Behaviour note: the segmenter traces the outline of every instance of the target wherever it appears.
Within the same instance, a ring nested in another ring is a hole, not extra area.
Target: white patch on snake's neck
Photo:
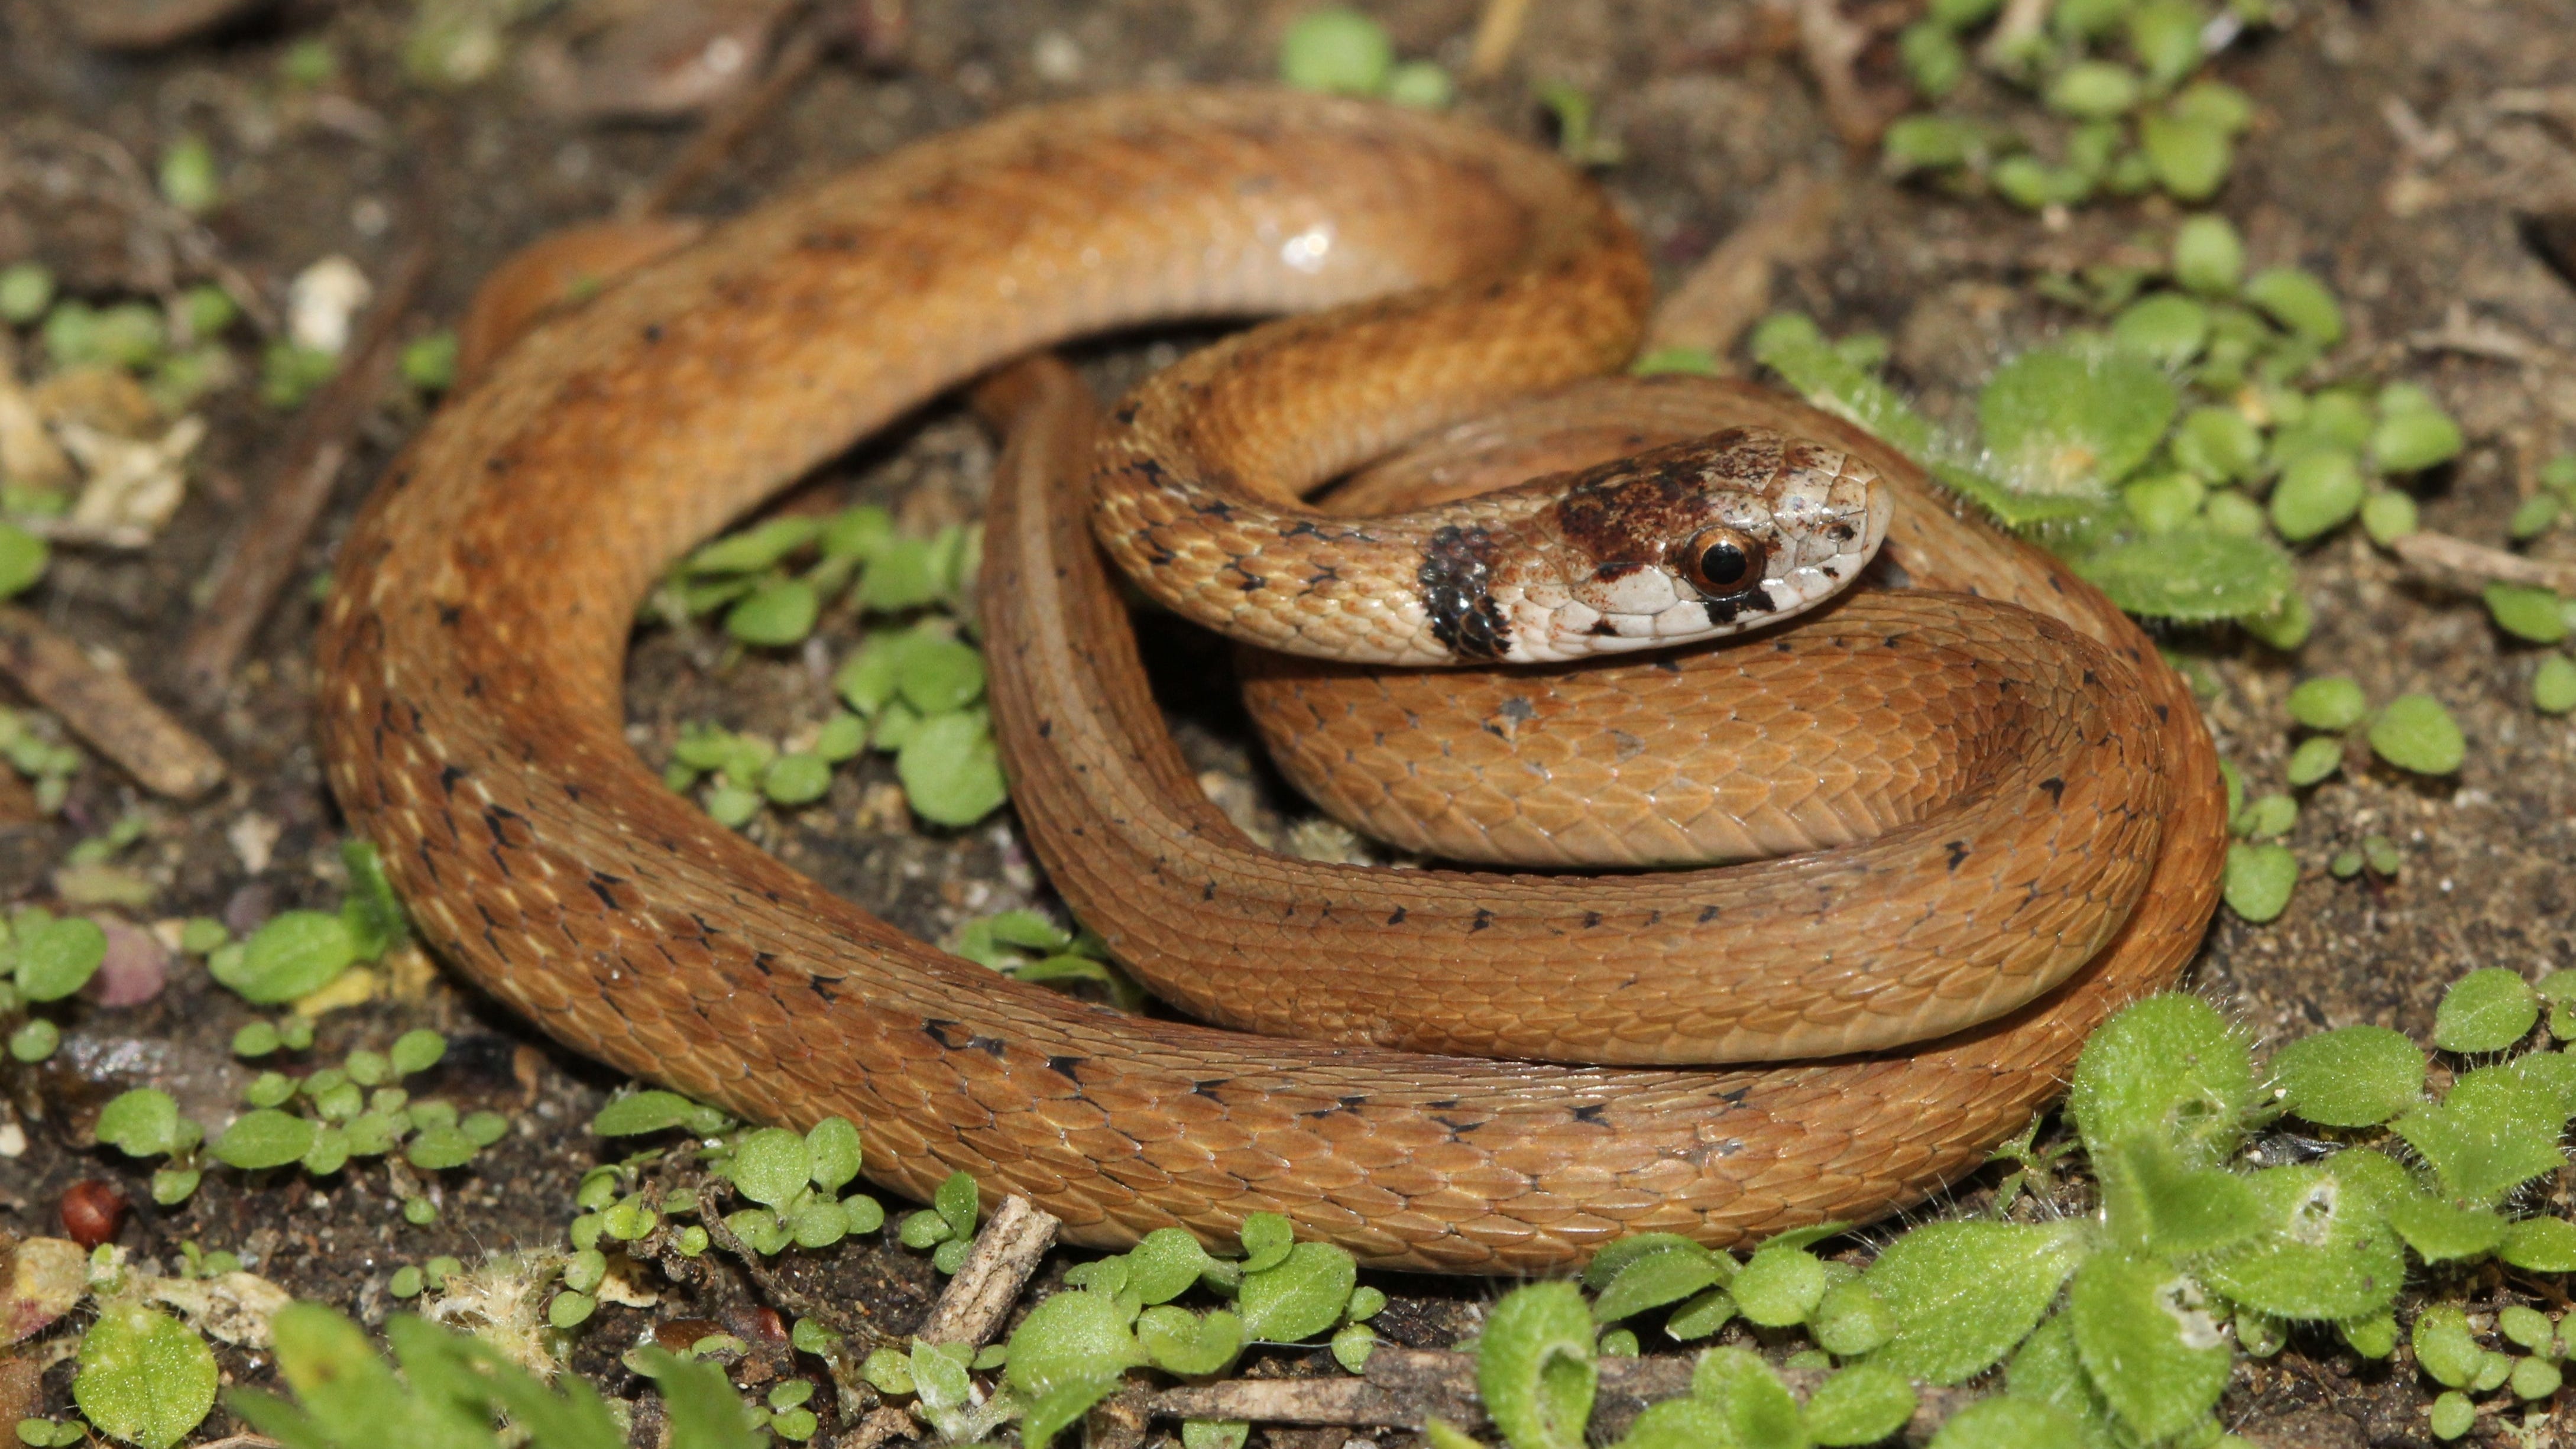
[[[1328,258],[1334,240],[1330,223],[1317,223],[1281,244],[1280,255],[1283,264],[1296,271],[1310,275],[1320,273]]]

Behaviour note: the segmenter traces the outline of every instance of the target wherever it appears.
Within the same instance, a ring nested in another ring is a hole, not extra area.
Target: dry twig
[[[1726,237],[1656,309],[1648,328],[1647,349],[1687,346],[1721,359],[1743,331],[1771,310],[1773,269],[1782,264],[1805,260],[1819,254],[1843,195],[1837,182],[1794,167],[1777,179],[1756,204],[1751,217]]]
[[[2420,571],[2442,575],[2463,575],[2480,580],[2523,584],[2546,588],[2563,595],[2576,595],[2576,563],[2560,563],[2538,560],[2435,532],[2417,532],[2396,538],[2389,547],[2400,559]]]
[[[399,326],[428,276],[432,247],[425,237],[405,252],[338,373],[307,404],[297,419],[281,474],[256,513],[240,529],[207,604],[183,641],[180,658],[183,688],[200,703],[212,702],[221,692],[295,568],[310,533],[324,511],[360,426],[392,374]]]
[[[1857,150],[1874,148],[1889,118],[1866,96],[1855,72],[1855,62],[1869,40],[1868,31],[1841,16],[1835,0],[1798,0],[1797,13],[1801,57],[1815,81],[1830,123],[1845,145]]]
[[[1018,1195],[1007,1196],[974,1241],[966,1258],[920,1328],[917,1336],[929,1342],[981,1345],[988,1341],[1006,1318],[1032,1273],[1054,1242],[1061,1221]]]
[[[27,610],[0,605],[0,669],[31,698],[61,718],[68,727],[151,792],[182,801],[200,796],[223,779],[226,767],[215,751],[159,706],[125,672],[96,665],[76,642],[57,632]]]
[[[692,187],[721,166],[744,139],[779,107],[817,66],[828,45],[823,23],[809,13],[796,22],[760,83],[726,102],[651,187],[624,209],[629,217],[651,217],[668,210]]]
[[[1500,75],[1506,67],[1522,33],[1530,6],[1530,0],[1485,0],[1472,41],[1466,69],[1470,79],[1488,80]]]

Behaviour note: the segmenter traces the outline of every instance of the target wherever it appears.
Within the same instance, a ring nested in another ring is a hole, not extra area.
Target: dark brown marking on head
[[[1730,429],[1720,433],[1616,459],[1576,474],[1556,510],[1559,528],[1568,541],[1601,564],[1662,562],[1666,548],[1688,535],[1709,516],[1704,502],[1712,479],[1758,487],[1778,472],[1783,458],[1780,436],[1757,429]]]
[[[1511,644],[1509,621],[1490,592],[1494,560],[1500,550],[1497,542],[1483,527],[1447,525],[1433,532],[1416,573],[1426,614],[1435,638],[1458,659],[1477,662],[1502,660]]]

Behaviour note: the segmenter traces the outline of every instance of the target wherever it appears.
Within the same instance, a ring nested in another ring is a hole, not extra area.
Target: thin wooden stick
[[[307,540],[324,511],[359,428],[392,374],[400,323],[420,293],[430,268],[432,246],[425,236],[404,253],[342,367],[299,414],[280,477],[255,514],[241,526],[206,607],[183,641],[180,654],[181,685],[192,700],[206,706],[217,700],[267,615],[294,573]],[[426,229],[431,218],[424,212],[418,222]]]
[[[1008,1315],[1041,1260],[1053,1244],[1061,1221],[1020,1196],[1007,1196],[974,1241],[969,1253],[917,1333],[926,1342],[981,1345],[988,1341]]]
[[[223,760],[211,747],[156,703],[127,673],[95,664],[79,644],[20,607],[0,606],[0,669],[32,699],[61,718],[65,725],[152,793],[179,800],[195,799],[221,782],[226,772]]]
[[[1531,0],[1485,0],[1473,38],[1467,72],[1471,79],[1488,80],[1500,75],[1506,67],[1517,45],[1531,6]]]
[[[2389,547],[2401,560],[2420,569],[2466,575],[2483,580],[2525,584],[2550,589],[2562,595],[2576,596],[2576,564],[2537,560],[2435,532],[2417,532],[2396,538]]]
[[[788,98],[818,64],[827,46],[823,25],[810,14],[796,23],[761,82],[717,111],[653,185],[625,211],[634,218],[656,216],[672,208],[688,191],[723,164],[744,139]]]

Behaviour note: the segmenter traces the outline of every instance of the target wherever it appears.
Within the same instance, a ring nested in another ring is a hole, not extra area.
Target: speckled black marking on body
[[[1500,550],[1496,542],[1482,526],[1462,528],[1451,524],[1434,531],[1417,572],[1421,595],[1434,637],[1458,659],[1476,662],[1499,661],[1507,655],[1511,641],[1509,622],[1489,592],[1493,561]]]

